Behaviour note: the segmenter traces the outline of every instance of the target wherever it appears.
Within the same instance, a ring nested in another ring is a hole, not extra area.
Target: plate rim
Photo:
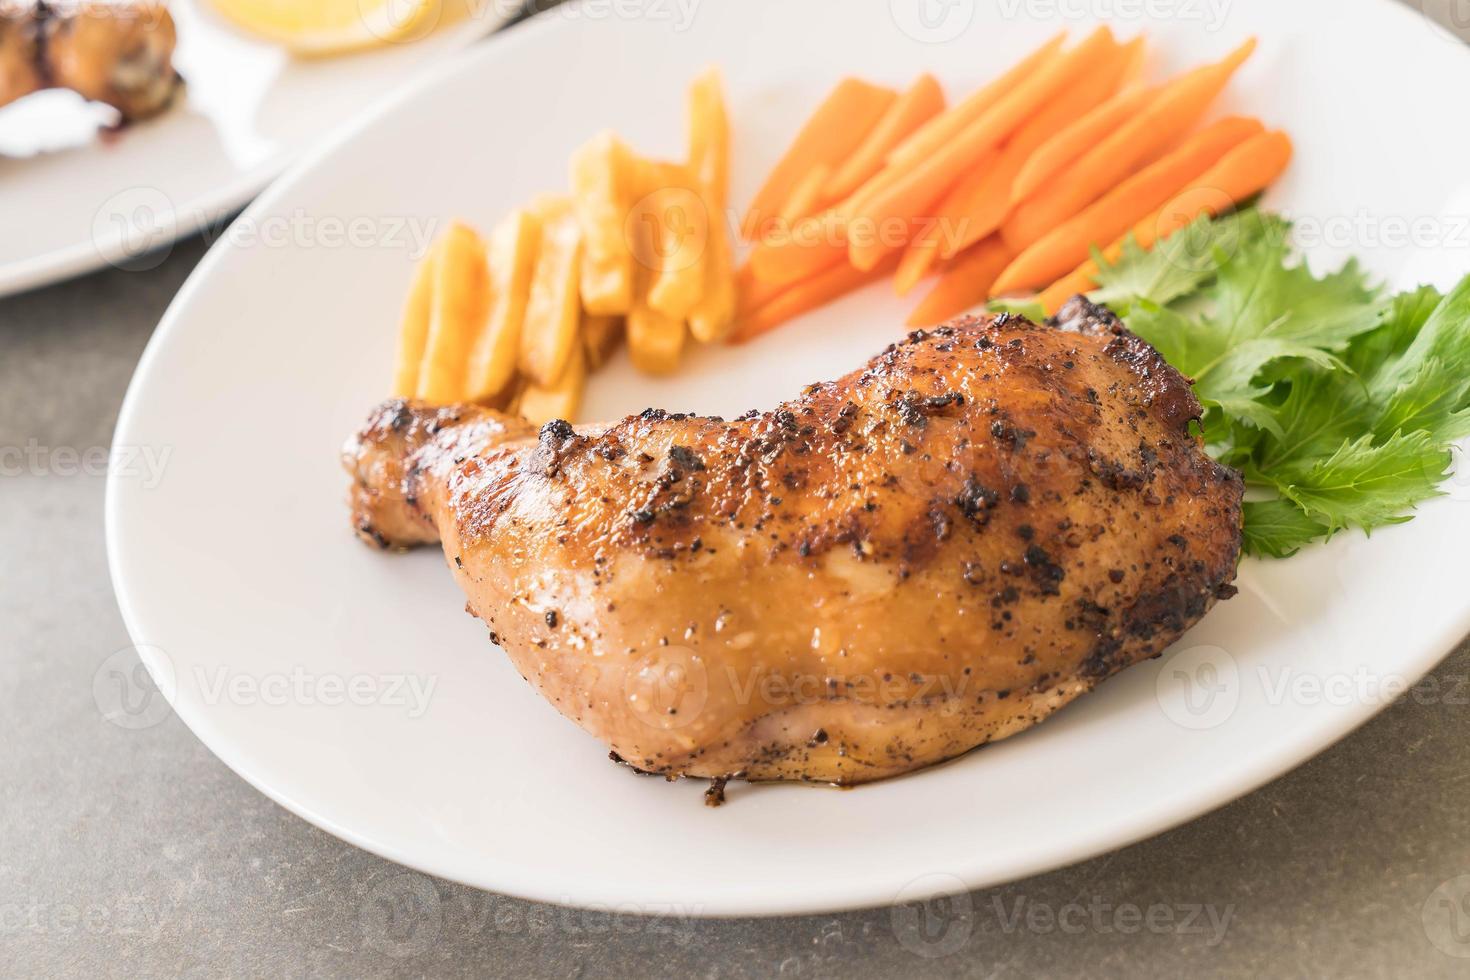
[[[1393,703],[1362,700],[1320,713],[1323,719],[1290,743],[1266,746],[1210,792],[1162,803],[1137,819],[1074,835],[1042,857],[1018,861],[997,875],[958,859],[940,875],[924,875],[925,868],[913,868],[908,882],[833,877],[776,900],[739,891],[702,896],[702,905],[680,909],[678,914],[697,919],[821,914],[892,906],[901,890],[905,902],[922,901],[963,891],[991,888],[1063,868],[1162,834],[1240,799],[1324,752]],[[267,775],[252,771],[231,744],[214,737],[205,712],[183,708],[169,695],[170,706],[193,735],[236,775],[286,810],[343,841],[406,868],[471,887],[571,909],[628,904],[628,892],[614,895],[587,888],[574,899],[558,888],[502,868],[502,877],[490,884],[444,863],[408,853],[391,843],[371,839],[272,786]],[[562,17],[531,17],[487,39],[477,48],[462,50],[340,126],[298,156],[236,219],[258,217],[325,159],[403,105],[456,74],[497,58],[510,46],[532,43],[542,34],[559,31]],[[233,248],[228,236],[221,236],[196,266],[169,305],[139,359],[118,414],[112,444],[126,444],[153,362],[183,321],[183,313]],[[125,627],[150,675],[159,677],[123,566],[118,530],[126,485],[120,474],[109,470],[105,487],[104,518],[109,576]],[[1411,685],[1422,679],[1470,636],[1470,602],[1466,602],[1404,665]],[[1392,0],[1354,0],[1361,6],[1391,7],[1459,44],[1470,54],[1470,46],[1421,11]],[[647,910],[671,903],[635,898]]]

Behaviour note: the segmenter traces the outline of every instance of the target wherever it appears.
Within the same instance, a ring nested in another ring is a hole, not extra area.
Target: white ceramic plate
[[[188,83],[183,99],[158,118],[101,136],[96,127],[109,113],[66,92],[46,92],[0,110],[0,296],[113,264],[134,270],[157,266],[175,239],[199,231],[218,236],[232,215],[311,142],[474,39],[499,27],[514,8],[507,0],[467,0],[475,14],[444,25],[416,41],[330,59],[300,59],[227,23],[203,2],[172,0],[169,6],[178,28],[177,67]]]
[[[161,479],[147,479],[142,464],[117,468],[109,487],[108,530],[114,582],[131,632],[184,720],[225,762],[284,806],[351,842],[426,872],[533,899],[709,915],[795,913],[877,904],[999,882],[1069,863],[1161,831],[1243,794],[1320,751],[1371,715],[1400,683],[1416,681],[1470,629],[1464,556],[1470,553],[1470,480],[1464,475],[1412,522],[1372,536],[1348,534],[1286,562],[1245,564],[1239,597],[1219,606],[1164,659],[1133,668],[1037,729],[927,772],[846,792],[803,786],[734,786],[726,808],[701,806],[702,785],[636,778],[530,690],[469,616],[436,551],[396,557],[367,550],[349,534],[337,448],[386,390],[396,322],[413,264],[404,246],[218,245],[182,291],[146,352],[123,409],[116,444],[167,456]],[[512,204],[563,182],[568,151],[600,128],[614,126],[647,152],[675,153],[682,140],[682,84],[710,61],[725,66],[736,128],[735,201],[745,200],[802,117],[839,75],[856,71],[896,84],[927,68],[964,92],[1059,26],[1026,15],[1027,4],[952,4],[970,23],[915,19],[907,6],[831,0],[708,0],[687,25],[657,16],[544,20],[490,44],[455,69],[411,90],[300,165],[247,210],[249,220],[463,216],[485,228]],[[1169,71],[1259,35],[1263,44],[1229,99],[1295,134],[1300,155],[1269,203],[1324,231],[1312,257],[1326,263],[1354,251],[1392,283],[1451,282],[1470,265],[1470,252],[1452,246],[1466,202],[1470,133],[1444,113],[1443,98],[1470,83],[1467,53],[1407,9],[1377,0],[1314,4],[1234,0],[1219,24],[1182,13],[1147,23]],[[611,417],[649,406],[729,414],[775,402],[856,366],[898,334],[907,306],[878,286],[744,348],[700,350],[675,378],[649,381],[621,361],[594,379],[586,418]],[[396,678],[434,686],[424,711]],[[1399,222],[1428,221],[1412,244],[1397,243]],[[520,97],[491,99],[513,79]],[[334,685],[360,685],[347,705]]]

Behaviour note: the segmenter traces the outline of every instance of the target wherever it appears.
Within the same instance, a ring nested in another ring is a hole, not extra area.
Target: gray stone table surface
[[[220,764],[173,716],[143,731],[116,727],[99,711],[92,684],[100,666],[133,660],[109,581],[103,538],[103,478],[95,461],[105,452],[130,373],[161,313],[205,249],[191,240],[148,272],[111,271],[0,301],[0,677],[0,977],[16,976],[768,976],[1470,976],[1470,854],[1470,646],[1461,645],[1420,688],[1315,760],[1237,802],[1165,835],[1067,869],[931,906],[771,920],[677,921],[557,910],[426,878],[353,848],[277,807]],[[1425,0],[1438,19],[1452,20],[1451,0]]]

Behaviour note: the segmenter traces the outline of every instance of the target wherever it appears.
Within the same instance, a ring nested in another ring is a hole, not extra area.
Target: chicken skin
[[[381,406],[345,450],[356,530],[384,549],[439,541],[469,604],[526,679],[558,709],[639,770],[668,775],[861,783],[937,763],[1036,723],[1118,670],[1159,653],[1233,588],[1241,528],[1242,479],[1206,456],[1191,426],[1201,413],[1186,379],[1106,312],[1078,298],[1047,326],[1013,316],[965,317],[898,342],[840,381],[816,384],[774,410],[729,420],[649,410],[606,427],[550,422],[537,433],[522,422],[473,406],[435,408],[398,400]]]

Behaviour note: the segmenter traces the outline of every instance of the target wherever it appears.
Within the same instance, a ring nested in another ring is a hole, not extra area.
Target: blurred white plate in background
[[[213,238],[223,235],[229,218],[306,146],[475,39],[501,26],[517,8],[508,0],[466,0],[471,15],[446,23],[418,40],[331,58],[303,59],[231,25],[204,2],[172,0],[168,6],[178,28],[177,68],[188,83],[181,100],[158,117],[111,134],[97,131],[112,112],[64,91],[43,92],[0,109],[0,296],[32,288],[112,264],[133,270],[156,267],[174,240],[200,230]]]

